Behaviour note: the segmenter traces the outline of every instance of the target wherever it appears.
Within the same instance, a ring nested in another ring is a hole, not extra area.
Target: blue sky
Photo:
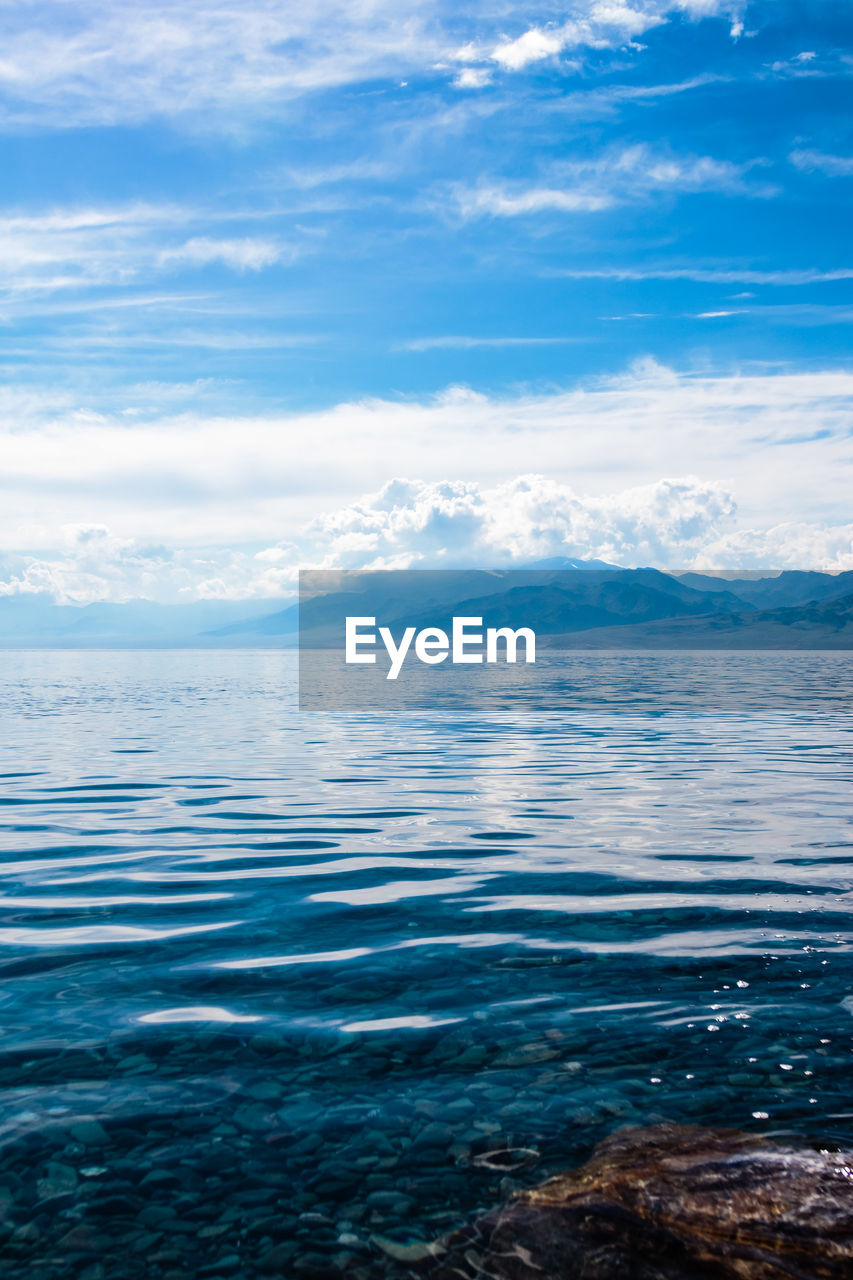
[[[655,564],[762,564],[852,567],[850,362],[853,9],[845,0],[568,0],[564,3],[466,3],[317,0],[309,6],[275,3],[59,3],[0,5],[0,158],[5,179],[0,218],[2,308],[0,593],[49,590],[60,599],[272,595],[288,589],[297,564],[481,563],[563,552]]]

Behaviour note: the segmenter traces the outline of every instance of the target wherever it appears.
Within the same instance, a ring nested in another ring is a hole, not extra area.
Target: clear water
[[[3,655],[0,820],[0,1243],[10,1276],[385,1276],[398,1266],[387,1246],[432,1239],[510,1192],[580,1160],[614,1127],[659,1119],[808,1134],[842,1145],[853,1141],[851,947],[853,663],[847,654],[549,655],[536,706],[521,701],[510,714],[299,715],[295,709],[295,657],[284,652],[8,652]]]

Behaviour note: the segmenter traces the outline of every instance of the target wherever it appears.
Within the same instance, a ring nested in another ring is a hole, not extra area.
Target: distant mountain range
[[[208,642],[201,638],[208,632],[235,622],[242,626],[250,626],[254,619],[280,607],[278,600],[226,601],[206,600],[173,605],[160,604],[142,599],[121,603],[101,602],[84,605],[57,605],[48,594],[23,593],[0,597],[0,647],[75,648],[98,647],[178,647]]]
[[[339,644],[346,614],[370,614],[396,632],[405,626],[450,628],[453,615],[480,615],[484,626],[531,626],[543,647],[853,648],[853,571],[838,574],[804,571],[742,575],[662,572],[651,568],[627,570],[597,562],[555,559],[512,570],[439,570],[347,573],[322,579],[332,587],[302,604],[302,643],[321,648]],[[203,601],[167,606],[140,599],[121,604],[57,605],[46,594],[0,596],[0,647],[293,647],[299,638],[299,607],[290,600]]]
[[[437,626],[449,632],[454,615],[479,616],[484,627],[531,626],[542,647],[853,648],[853,572],[836,575],[793,571],[772,577],[721,578],[695,573],[677,575],[652,569],[594,568],[581,570],[556,568],[485,572],[443,573],[405,575],[372,573],[346,575],[346,591],[332,591],[303,603],[300,642],[310,648],[340,647],[346,614],[369,614],[398,634],[407,626]],[[298,622],[297,610],[289,609],[254,623],[267,635],[291,633]],[[778,607],[763,608],[764,600]]]

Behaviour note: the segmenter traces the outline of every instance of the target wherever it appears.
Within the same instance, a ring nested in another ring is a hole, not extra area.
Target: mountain
[[[447,571],[398,573],[381,571],[350,576],[342,580],[352,589],[318,594],[302,602],[300,642],[310,648],[341,648],[346,616],[367,615],[399,634],[406,627],[438,627],[450,632],[453,616],[482,616],[484,627],[526,626],[543,636],[685,616],[738,612],[750,607],[728,592],[700,592],[655,569],[621,570],[613,568],[602,571],[554,569],[464,572]],[[271,624],[285,628],[293,627],[293,611],[254,624],[255,628]]]
[[[528,569],[573,569],[584,571],[618,570],[623,568],[598,559],[584,560],[568,557],[555,556],[530,562],[520,567]]]
[[[813,571],[784,571],[776,575],[733,577],[713,577],[702,573],[692,572],[677,575],[680,582],[687,586],[706,591],[727,591],[746,603],[760,609],[785,608],[843,596],[853,592],[853,570],[836,574]]]
[[[720,613],[680,617],[628,625],[602,627],[586,631],[551,635],[544,640],[545,647],[558,648],[744,649],[801,649],[806,650],[853,649],[853,593],[836,599],[810,602],[802,605],[772,610],[746,609],[742,612]]]
[[[743,603],[727,592],[701,593],[674,581],[657,570],[612,570],[605,573],[561,574],[558,580],[515,586],[498,593],[457,602],[442,614],[423,612],[406,620],[418,628],[431,625],[450,631],[453,614],[483,616],[483,627],[508,627],[529,626],[539,635],[545,636],[609,626],[621,626],[673,617],[733,612],[744,608]]]
[[[50,596],[42,593],[0,596],[0,647],[180,647],[198,643],[199,634],[235,622],[242,626],[251,623],[257,615],[267,615],[279,602],[274,600],[238,601],[205,600],[173,605],[159,604],[144,599],[118,603],[100,602],[87,605],[57,605]]]
[[[308,577],[302,608],[302,642],[309,647],[339,647],[346,615],[372,615],[398,635],[405,626],[440,626],[449,632],[452,616],[482,616],[484,627],[532,626],[542,646],[630,647],[853,648],[850,604],[853,599],[853,573],[786,572],[773,575],[714,576],[695,572],[676,574],[645,568],[628,570],[598,562],[577,562],[556,558],[522,569],[329,572]],[[294,647],[299,639],[300,607],[291,600],[205,601],[166,605],[144,600],[59,606],[47,594],[0,595],[0,647]]]
[[[516,585],[526,582],[533,584],[546,580],[560,581],[561,576],[603,572],[592,567],[576,568],[584,562],[570,562],[570,572],[560,557],[560,563],[546,568],[479,570],[415,570],[319,571],[308,580],[316,583],[317,594],[306,600],[306,583],[303,579],[302,634],[322,644],[334,643],[342,631],[342,619],[348,615],[372,615],[391,625],[405,618],[408,626],[421,615],[432,619],[460,602],[498,594],[502,585],[508,581]],[[299,606],[291,605],[272,614],[220,628],[210,633],[215,638],[241,637],[253,643],[267,636],[289,638],[295,643],[299,625]],[[343,584],[346,590],[333,590],[335,584]],[[425,622],[420,625],[439,625]]]

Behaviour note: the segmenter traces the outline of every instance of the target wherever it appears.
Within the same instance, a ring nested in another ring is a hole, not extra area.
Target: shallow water
[[[500,711],[341,716],[295,712],[295,657],[285,652],[4,652],[2,680],[0,954],[0,1242],[10,1276],[381,1276],[395,1269],[387,1245],[430,1240],[509,1193],[586,1157],[594,1143],[620,1125],[664,1118],[853,1142],[851,948],[853,660],[845,653],[547,655],[535,697]]]

